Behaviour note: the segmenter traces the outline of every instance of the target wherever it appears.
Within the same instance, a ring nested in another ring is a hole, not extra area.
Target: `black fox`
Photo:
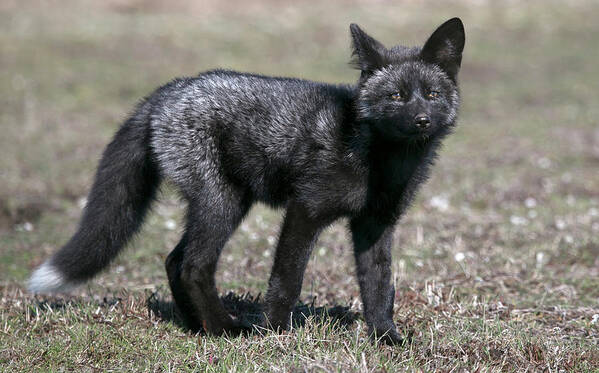
[[[166,260],[166,269],[175,302],[191,328],[215,334],[240,332],[245,327],[227,313],[218,296],[214,276],[221,249],[255,201],[286,209],[265,301],[265,326],[282,330],[290,325],[290,314],[299,297],[303,275],[315,242],[322,229],[340,217],[348,217],[366,322],[372,335],[394,344],[402,341],[391,318],[395,292],[391,282],[391,249],[393,229],[427,175],[443,138],[453,130],[459,107],[457,76],[465,40],[463,23],[455,17],[441,25],[421,48],[398,46],[388,49],[352,23],[353,64],[361,73],[356,85],[333,85],[297,79],[269,77],[223,70],[210,71],[195,77],[177,79],[161,87],[141,102],[131,117],[126,120],[104,152],[79,228],[69,242],[32,274],[28,287],[35,292],[59,292],[88,280],[108,265],[139,227],[162,179],[167,178],[177,186],[188,205],[185,234]]]

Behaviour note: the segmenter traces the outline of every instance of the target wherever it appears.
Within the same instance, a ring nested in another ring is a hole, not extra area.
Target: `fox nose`
[[[427,129],[430,125],[430,119],[428,115],[422,113],[415,115],[415,124],[417,128],[422,130]]]

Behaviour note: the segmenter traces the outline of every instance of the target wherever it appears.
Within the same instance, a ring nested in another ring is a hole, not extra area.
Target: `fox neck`
[[[352,135],[348,144],[350,153],[358,156],[361,171],[366,182],[366,199],[365,212],[371,211],[382,220],[391,222],[396,220],[408,207],[417,188],[427,178],[430,167],[434,161],[442,136],[417,139],[390,139],[385,137],[373,130],[373,124],[366,121],[355,121],[352,125],[353,130]]]

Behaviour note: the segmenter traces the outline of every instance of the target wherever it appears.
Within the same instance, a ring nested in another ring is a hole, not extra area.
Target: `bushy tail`
[[[104,152],[97,171],[95,180],[86,205],[78,230],[68,243],[64,246],[32,274],[28,284],[30,291],[48,293],[65,291],[89,279],[106,267],[139,228],[159,185],[159,174],[156,166],[152,159],[149,146],[150,134],[146,116],[139,112],[124,123]]]

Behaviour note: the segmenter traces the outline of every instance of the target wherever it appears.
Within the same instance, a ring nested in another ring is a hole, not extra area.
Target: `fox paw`
[[[218,335],[225,335],[231,337],[242,335],[246,336],[252,333],[254,329],[252,325],[248,322],[244,320],[234,319],[230,319],[232,320],[226,324],[228,325],[218,325],[220,326],[208,325],[207,321],[202,319],[202,325],[205,332],[209,334]]]
[[[407,338],[403,338],[397,331],[394,327],[386,330],[382,329],[375,329],[371,331],[370,336],[374,339],[384,343],[387,345],[396,346],[405,346],[411,339],[411,335],[408,335]]]

